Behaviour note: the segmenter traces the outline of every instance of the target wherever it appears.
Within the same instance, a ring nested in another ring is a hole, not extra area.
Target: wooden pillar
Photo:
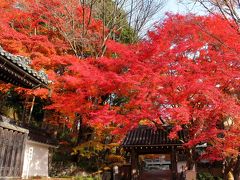
[[[178,179],[177,164],[177,154],[176,149],[173,145],[171,148],[171,168],[172,176],[172,180],[174,180]]]
[[[131,150],[131,179],[134,180],[138,179],[138,155],[133,147]]]

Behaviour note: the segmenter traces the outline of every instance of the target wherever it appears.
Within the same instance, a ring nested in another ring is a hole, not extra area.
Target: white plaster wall
[[[49,147],[47,145],[39,143],[32,141],[27,141],[25,149],[24,160],[22,177],[26,178],[28,175],[28,177],[39,176],[48,177],[48,149]],[[29,158],[29,150],[30,152],[32,148],[32,158]]]
[[[177,167],[178,173],[182,173],[181,172],[186,170],[186,166],[187,162],[185,161],[181,161],[177,162]]]
[[[182,171],[186,171],[187,163],[187,161],[180,161],[178,162],[177,163],[177,167],[178,173],[181,173]],[[197,170],[196,169],[195,164],[193,167],[193,171]]]

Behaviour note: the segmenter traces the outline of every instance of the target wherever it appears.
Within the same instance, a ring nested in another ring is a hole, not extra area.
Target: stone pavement
[[[141,173],[140,176],[140,180],[171,180],[171,171],[169,170],[152,170],[150,171],[146,171]]]

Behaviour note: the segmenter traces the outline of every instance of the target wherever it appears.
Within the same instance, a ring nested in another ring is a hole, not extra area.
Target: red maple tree
[[[239,48],[239,33],[218,16],[198,17],[191,15],[184,16],[176,15],[169,15],[169,17],[153,31],[149,33],[148,39],[133,46],[127,46],[114,42],[108,42],[109,57],[95,59],[88,59],[82,62],[77,61],[68,67],[68,71],[59,79],[59,86],[53,97],[54,102],[50,107],[69,115],[75,112],[82,114],[85,122],[93,126],[103,127],[115,125],[115,133],[124,135],[126,131],[137,126],[141,120],[146,120],[153,126],[169,125],[173,127],[169,138],[177,138],[177,132],[183,128],[188,128],[190,139],[186,145],[194,149],[198,144],[208,143],[207,151],[203,156],[212,160],[231,159],[231,163],[237,166],[239,149],[239,124],[240,112],[239,99],[240,63],[238,58]],[[236,173],[240,171],[235,169]]]
[[[67,0],[42,0],[38,1],[32,0],[4,0],[0,2],[0,16],[1,20],[0,27],[0,45],[6,50],[14,54],[18,54],[28,57],[32,60],[32,66],[38,70],[43,68],[53,83],[49,85],[53,92],[58,85],[58,77],[63,74],[67,66],[88,56],[97,56],[97,54],[101,54],[103,37],[103,31],[107,31],[107,29],[100,20],[94,18],[91,14],[88,6],[82,7],[77,0],[65,1]],[[24,91],[28,95],[33,93],[38,96],[46,98],[49,90],[39,89],[33,91],[20,88],[15,89],[20,92]],[[53,123],[62,122],[61,118],[57,120],[59,116],[56,114],[51,117]],[[1,91],[7,91],[9,86],[1,83]],[[67,123],[69,127],[71,125]]]
[[[97,58],[86,58],[81,60],[78,56],[82,56],[82,44],[87,42],[80,42],[77,47],[73,49],[71,38],[78,36],[68,32],[70,24],[64,24],[65,18],[61,19],[58,15],[66,13],[63,8],[57,8],[64,1],[46,1],[42,0],[40,4],[33,4],[29,0],[27,4],[16,4],[0,3],[1,9],[0,38],[1,46],[14,53],[30,56],[36,68],[44,66],[53,82],[52,88],[53,92],[51,98],[52,104],[46,108],[59,112],[57,116],[60,122],[66,122],[69,127],[76,122],[76,114],[80,114],[83,123],[100,128],[104,128],[108,126],[115,127],[113,134],[124,135],[126,131],[137,126],[143,119],[150,125],[156,127],[168,125],[173,127],[169,138],[177,138],[177,132],[184,128],[188,128],[190,139],[186,145],[193,149],[200,144],[207,143],[208,147],[204,156],[213,160],[230,159],[229,165],[226,169],[226,174],[234,167],[235,174],[239,174],[239,136],[240,110],[239,101],[240,61],[238,57],[240,50],[240,42],[239,33],[233,27],[235,23],[230,24],[218,16],[169,15],[164,22],[156,26],[155,30],[150,33],[147,39],[137,44],[128,46],[112,41],[108,41],[106,57]],[[92,40],[90,47],[98,51],[101,27],[101,23],[94,19],[89,27],[89,38],[93,35],[96,39]],[[76,34],[82,33],[82,26],[76,26]],[[73,12],[82,13],[77,7]],[[52,121],[57,121],[55,115]]]

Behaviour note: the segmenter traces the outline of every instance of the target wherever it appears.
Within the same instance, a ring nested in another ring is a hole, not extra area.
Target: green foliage
[[[73,179],[75,180],[100,180],[102,179],[98,176],[93,176],[95,177],[91,176],[78,176]]]
[[[88,141],[86,142],[81,144],[73,148],[73,152],[72,155],[74,155],[77,157],[78,161],[77,165],[81,168],[85,169],[88,172],[94,172],[105,166],[104,160],[105,158],[106,153],[105,148],[106,148],[105,145],[99,142],[95,141]]]
[[[197,180],[221,180],[223,179],[219,177],[215,177],[211,174],[207,172],[202,172],[204,173],[198,173],[197,178]]]
[[[64,163],[72,161],[72,157],[68,151],[55,150],[55,152],[53,154],[52,161],[55,162],[66,162]]]
[[[132,28],[127,26],[128,27],[123,28],[119,36],[119,40],[118,38],[119,42],[121,42],[127,44],[133,43],[138,41],[139,39],[137,35]]]
[[[77,154],[79,152],[80,155],[85,157],[89,158],[93,156],[97,156],[98,154],[99,153],[105,149],[105,145],[99,142],[95,141],[89,141],[84,143],[83,143],[73,149],[73,154]]]
[[[119,106],[128,102],[129,102],[129,98],[127,97],[116,97],[115,99],[114,97],[112,104],[115,106]]]
[[[43,122],[42,121],[44,117],[44,109],[43,109],[45,105],[45,101],[44,103],[43,100],[41,98],[37,97],[36,97],[32,113],[32,117],[33,117],[35,121],[39,122]]]
[[[9,115],[9,110],[11,109],[14,111],[12,112],[15,120],[15,118],[18,119],[20,117],[21,120],[21,117],[23,109],[23,99],[20,94],[16,93],[14,90],[14,88],[10,88],[6,93],[0,92],[0,113],[8,117],[11,113]],[[19,115],[21,116],[18,116]]]
[[[4,103],[4,106],[9,107],[14,107],[12,108],[21,110],[22,108],[22,101],[23,99],[20,94],[16,93],[14,90],[14,88],[12,88],[5,94],[1,94],[3,93],[0,94],[5,97],[3,98],[5,99],[1,99],[2,102],[0,103]]]
[[[97,158],[93,157],[89,158],[83,157],[82,156],[77,158],[79,158],[77,165],[78,167],[83,169],[87,172],[91,172],[90,173],[98,171],[99,169],[98,165],[99,161]]]
[[[114,1],[110,0],[105,0],[104,2],[105,10],[103,10],[103,6],[102,1],[97,1],[95,5],[94,13],[95,17],[100,19],[104,22],[105,26],[111,30],[113,30],[110,37],[116,41],[127,44],[130,44],[135,42],[138,40],[138,36],[134,31],[132,27],[130,27],[128,22],[126,13],[123,8],[115,7],[117,6]]]
[[[111,137],[107,138],[107,132],[100,132],[97,130],[95,131],[98,131],[98,134],[95,134],[95,138],[92,139],[94,140],[91,140],[81,143],[77,146],[73,148],[72,156],[73,155],[77,158],[78,166],[84,169],[89,172],[93,172],[107,167],[111,167],[115,164],[122,164],[125,160],[121,153],[119,149],[118,150],[119,144],[117,143],[111,143]]]

